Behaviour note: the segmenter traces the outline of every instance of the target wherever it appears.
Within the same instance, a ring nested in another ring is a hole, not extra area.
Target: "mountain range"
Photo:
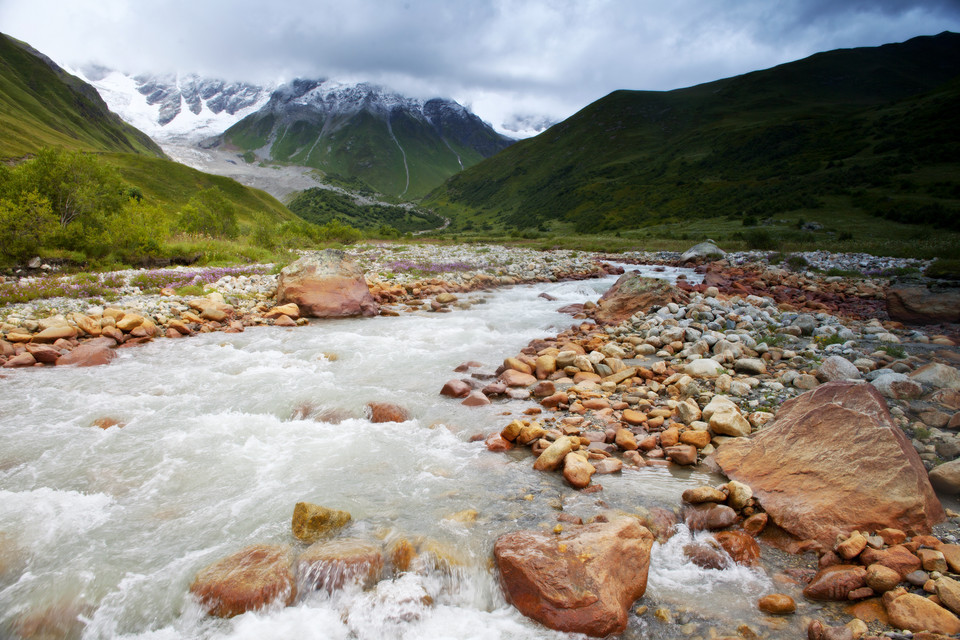
[[[853,209],[905,222],[960,226],[960,42],[959,34],[947,32],[884,46],[830,51],[769,69],[674,91],[615,91],[539,135],[522,141],[453,177],[426,198],[424,204],[453,219],[450,230],[488,229],[571,228],[579,232],[626,230],[666,221],[724,216],[756,221],[786,211],[829,210],[837,220]]]
[[[452,175],[506,148],[514,141],[501,135],[457,102],[438,98],[423,100],[411,98],[370,83],[342,83],[331,80],[296,80],[278,88],[263,107],[247,116],[228,129],[219,140],[228,148],[251,154],[250,160],[290,163],[314,168],[338,178],[357,179],[381,193],[410,200],[423,195]]]

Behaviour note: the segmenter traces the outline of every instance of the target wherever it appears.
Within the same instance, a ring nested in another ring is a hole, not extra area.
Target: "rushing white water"
[[[470,409],[437,393],[459,363],[476,359],[490,371],[533,339],[554,334],[574,322],[556,308],[596,298],[615,279],[527,286],[464,296],[478,304],[446,314],[420,312],[394,317],[321,321],[296,329],[258,328],[239,334],[206,334],[180,341],[164,340],[126,350],[109,367],[47,368],[10,372],[0,383],[0,636],[173,639],[178,638],[565,638],[525,618],[505,603],[489,561],[496,536],[521,528],[554,527],[558,507],[586,519],[607,507],[631,513],[644,506],[677,507],[682,489],[718,480],[702,472],[659,467],[602,477],[603,493],[583,495],[571,490],[557,474],[533,473],[527,452],[490,453],[470,436],[495,432],[532,403],[508,402]],[[434,540],[458,562],[456,569],[424,571],[382,581],[374,590],[309,594],[287,609],[278,607],[225,620],[206,618],[187,590],[197,570],[252,543],[294,543],[289,526],[294,503],[303,500],[351,512],[350,536],[389,540],[401,536]],[[691,608],[704,620],[722,603],[726,618],[745,615],[770,583],[761,570],[702,570],[685,561],[676,543],[655,550],[646,603]],[[372,400],[406,406],[413,418],[403,423],[372,424],[362,410]],[[647,617],[632,619],[626,636],[679,635]],[[477,522],[465,525],[446,517],[466,509],[477,509]],[[102,430],[91,425],[106,416],[126,425]]]

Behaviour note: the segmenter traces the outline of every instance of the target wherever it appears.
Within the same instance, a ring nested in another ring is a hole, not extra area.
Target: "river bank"
[[[917,372],[930,363],[950,367],[955,346],[948,335],[857,314],[880,313],[884,280],[830,278],[758,264],[702,266],[699,274],[666,266],[648,268],[648,275],[672,275],[683,298],[632,311],[612,324],[598,324],[609,305],[598,300],[614,278],[590,254],[518,252],[495,247],[409,248],[397,251],[371,247],[356,255],[385,316],[368,321],[323,320],[280,331],[255,328],[274,324],[270,274],[232,275],[216,282],[208,303],[130,292],[112,302],[123,315],[99,314],[116,322],[133,313],[161,328],[194,312],[193,338],[171,342],[123,332],[122,342],[143,345],[105,367],[4,371],[6,389],[35,409],[26,417],[12,400],[0,407],[4,427],[3,488],[11,506],[0,521],[13,524],[18,549],[36,524],[17,511],[32,499],[61,518],[75,491],[96,497],[110,534],[150,529],[127,501],[153,502],[150,486],[167,491],[169,473],[200,502],[201,519],[216,523],[220,502],[231,506],[224,525],[241,533],[216,542],[216,526],[200,534],[183,506],[169,516],[177,547],[203,550],[190,560],[175,548],[147,554],[171,591],[160,597],[164,630],[197,569],[252,542],[286,542],[292,503],[307,498],[354,514],[352,534],[394,542],[412,534],[467,544],[466,579],[425,589],[456,617],[470,601],[494,617],[500,634],[542,638],[543,630],[509,615],[487,566],[492,539],[520,526],[572,532],[585,523],[631,511],[657,532],[678,531],[654,546],[649,592],[628,623],[627,637],[731,634],[742,624],[758,634],[792,638],[824,613],[800,593],[811,572],[797,574],[798,563],[763,545],[763,569],[725,565],[720,569],[697,565],[684,546],[711,547],[709,532],[694,533],[685,492],[726,483],[701,463],[728,438],[715,429],[761,430],[782,404],[828,381],[827,360],[884,391],[882,379],[897,373],[884,400],[927,468],[941,467],[957,453],[954,397]],[[575,435],[594,471],[580,476],[532,471],[528,452],[514,443],[506,453],[488,453],[517,440],[502,436],[516,420],[540,423],[533,450]],[[117,637],[115,625],[136,630],[147,606],[141,586],[122,586],[101,576],[82,603],[93,610],[95,637]],[[244,616],[229,627],[202,621],[200,609],[189,609],[188,636],[219,637],[274,625],[326,616],[330,610],[309,597],[287,612]],[[72,326],[70,313],[97,314],[74,300],[7,309],[5,336],[56,311]],[[763,618],[755,600],[776,591],[791,593],[799,606],[793,621]],[[395,402],[409,412],[402,423],[370,423],[364,416],[369,402]],[[227,458],[191,482],[187,441],[206,457],[228,451]],[[94,469],[108,447],[124,453],[85,478],[66,474],[73,456]],[[125,469],[135,458],[137,433],[154,444],[163,459]],[[480,406],[437,396],[451,377],[464,383]],[[21,613],[39,609],[22,598],[35,588],[19,582],[2,590]],[[716,396],[731,402],[727,427],[705,413]],[[379,637],[356,615],[344,630],[345,637]],[[84,548],[89,537],[75,544],[80,572],[99,561]],[[14,432],[18,413],[44,435],[25,439]],[[252,486],[268,482],[248,496],[225,479],[238,472]],[[221,304],[235,309],[229,323],[200,316]],[[250,525],[236,520],[256,501],[270,503]],[[736,511],[743,522],[765,511],[749,498]],[[282,501],[269,495],[290,479],[283,466],[308,475],[282,490]],[[450,617],[412,607],[429,624],[451,624]],[[37,385],[65,389],[61,399],[33,396]],[[361,468],[373,484],[357,487],[345,475]],[[662,254],[628,258],[668,264],[680,256]],[[61,448],[63,428],[79,438],[78,449]],[[231,498],[209,496],[196,483],[210,482]],[[940,543],[957,543],[956,530],[939,528]],[[853,615],[829,608],[830,623],[846,622]],[[353,612],[377,607],[376,603],[350,600]],[[716,594],[695,605],[697,585]],[[415,467],[401,469],[396,455],[409,457]],[[137,532],[139,554],[152,543]],[[289,429],[280,452],[271,443]],[[259,456],[278,457],[266,469]],[[172,577],[163,568],[178,557]],[[524,280],[541,284],[506,288]],[[115,505],[122,520],[109,521]],[[474,637],[462,627],[455,637]]]

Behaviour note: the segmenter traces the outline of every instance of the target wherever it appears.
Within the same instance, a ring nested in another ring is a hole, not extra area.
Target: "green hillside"
[[[469,229],[571,229],[581,233],[635,229],[667,222],[723,216],[759,221],[782,212],[828,210],[840,217],[849,212],[869,213],[904,222],[931,223],[956,228],[960,225],[960,39],[959,34],[946,33],[881,47],[831,51],[766,70],[670,92],[616,91],[540,135],[518,143],[452,178],[426,198],[424,204],[455,220],[450,231]]]
[[[389,235],[396,232],[403,233],[434,229],[443,225],[443,220],[434,214],[410,207],[375,204],[358,204],[353,197],[332,190],[320,188],[312,188],[298,193],[289,204],[290,210],[306,221],[320,225],[324,225],[336,220],[361,230],[370,230]]]
[[[161,149],[145,134],[124,122],[109,110],[94,88],[61,69],[51,61],[24,43],[0,33],[0,158],[19,158],[47,146],[59,146],[76,150],[129,152],[163,156]]]
[[[396,109],[387,113],[374,109],[329,114],[300,105],[292,106],[277,98],[257,113],[251,114],[226,131],[222,138],[231,149],[255,152],[272,161],[312,167],[330,175],[348,179],[358,179],[376,192],[405,200],[412,200],[423,196],[450,176],[507,146],[510,142],[485,125],[475,116],[443,119],[443,114],[436,117],[439,124],[433,124],[402,109]]]

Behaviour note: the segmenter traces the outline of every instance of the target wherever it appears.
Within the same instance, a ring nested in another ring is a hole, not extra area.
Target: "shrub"
[[[956,259],[938,259],[925,269],[925,275],[932,278],[955,280],[960,280],[960,260]]]
[[[46,198],[34,191],[21,195],[17,201],[4,199],[0,200],[0,258],[14,262],[28,259],[37,253],[39,247],[57,230],[58,220]]]
[[[772,235],[767,229],[751,229],[743,233],[743,237],[746,244],[749,249],[760,250],[769,250],[776,249],[780,244],[779,240]]]
[[[793,271],[799,271],[808,267],[809,263],[803,256],[796,254],[791,254],[785,259],[786,266]]]
[[[235,207],[225,196],[219,188],[212,187],[196,193],[180,211],[178,216],[177,227],[184,232],[203,234],[213,237],[228,238],[235,238],[239,232]]]

